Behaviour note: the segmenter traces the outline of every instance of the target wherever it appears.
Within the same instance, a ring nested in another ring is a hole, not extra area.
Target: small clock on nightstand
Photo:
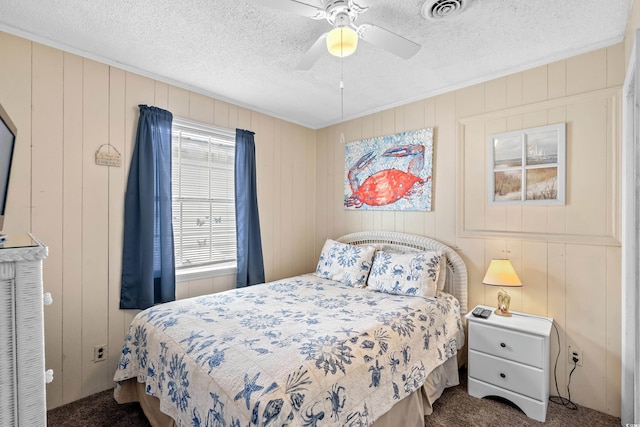
[[[549,395],[549,369],[550,335],[553,319],[549,318],[514,312],[512,318],[492,315],[486,318],[474,316],[470,311],[465,317],[468,321],[469,348],[468,365],[468,391],[471,396],[481,398],[487,396],[499,396],[508,400],[519,406],[527,416],[541,422],[545,422]],[[493,310],[493,308],[485,306],[477,306],[483,310]]]

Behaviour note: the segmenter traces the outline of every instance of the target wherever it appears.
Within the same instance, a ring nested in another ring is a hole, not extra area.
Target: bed
[[[138,401],[153,426],[370,426],[424,426],[424,416],[431,413],[431,406],[445,388],[458,384],[458,352],[465,345],[461,314],[467,313],[467,277],[464,262],[450,247],[429,238],[408,234],[378,231],[355,233],[325,243],[316,272],[264,284],[158,305],[139,313],[131,323],[114,378],[116,385],[113,397],[120,403]],[[337,260],[348,270],[334,270],[326,266]],[[422,290],[428,288],[429,295],[422,295]]]

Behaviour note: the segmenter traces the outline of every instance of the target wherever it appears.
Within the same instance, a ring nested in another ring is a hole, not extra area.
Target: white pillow
[[[329,279],[340,282],[353,287],[365,287],[366,283],[375,253],[375,248],[371,246],[361,246],[345,244],[329,239],[327,239],[323,247],[319,260],[315,274],[320,277]]]
[[[388,293],[402,295],[413,295],[425,297],[434,297],[436,293],[441,261],[443,257],[441,251],[434,251],[400,254],[377,251],[367,283],[368,288]]]
[[[442,253],[442,256],[440,261],[440,265],[438,277],[437,282],[437,289],[441,292],[444,288],[446,283],[447,267],[447,263],[446,254]]]

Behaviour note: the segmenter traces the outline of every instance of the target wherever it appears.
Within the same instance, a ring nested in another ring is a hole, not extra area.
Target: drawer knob
[[[504,373],[500,373],[500,377],[504,379],[505,377],[506,379],[506,375]]]
[[[506,344],[504,343],[500,343],[500,346],[503,348],[507,347],[506,346]]]

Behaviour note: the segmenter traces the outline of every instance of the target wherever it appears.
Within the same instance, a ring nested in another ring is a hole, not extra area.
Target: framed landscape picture
[[[489,135],[488,142],[489,175],[488,179],[489,197],[489,205],[565,205],[566,129],[565,123]]]

